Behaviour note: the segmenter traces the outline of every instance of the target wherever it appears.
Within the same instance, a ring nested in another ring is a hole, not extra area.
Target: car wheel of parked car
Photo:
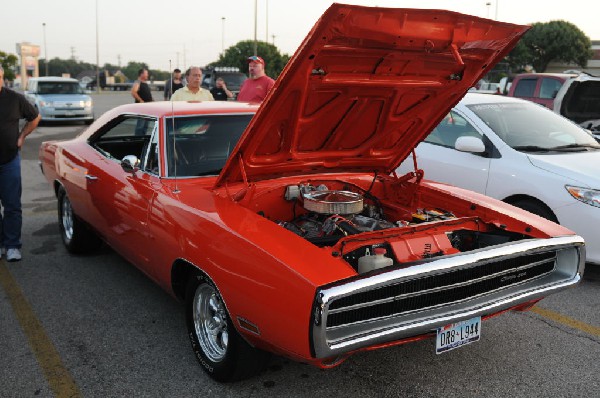
[[[191,279],[188,285],[186,297],[186,315],[188,331],[192,346],[198,360],[204,369],[213,379],[223,382],[245,379],[259,373],[264,367],[270,354],[250,346],[238,333],[233,325],[223,301],[214,284],[204,276],[198,276]]]
[[[510,203],[517,207],[530,212],[544,218],[554,222],[559,223],[554,213],[545,205],[543,203],[532,200],[525,199],[521,199]]]
[[[100,246],[101,242],[100,238],[83,223],[76,215],[73,211],[69,198],[64,188],[61,186],[58,192],[58,220],[61,236],[64,244],[69,252],[79,254],[86,253],[92,251]]]

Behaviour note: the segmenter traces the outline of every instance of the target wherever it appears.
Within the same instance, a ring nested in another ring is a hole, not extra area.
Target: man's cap
[[[265,65],[265,61],[259,56],[249,56],[247,60],[248,63],[253,62],[259,63],[263,65]]]

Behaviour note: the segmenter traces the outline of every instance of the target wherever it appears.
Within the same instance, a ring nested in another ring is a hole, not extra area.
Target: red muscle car
[[[378,8],[334,4],[324,13],[290,61],[262,106],[232,102],[130,104],[108,111],[83,133],[72,140],[44,142],[40,149],[41,168],[57,194],[60,231],[66,248],[76,254],[92,250],[103,240],[185,305],[190,341],[201,366],[219,382],[248,377],[262,368],[269,352],[326,368],[338,365],[352,353],[434,337],[438,354],[479,339],[483,320],[507,310],[526,310],[543,297],[580,281],[585,265],[585,242],[568,229],[491,198],[443,184],[426,181],[415,163],[415,171],[397,176],[394,170],[476,82],[515,45],[527,28],[446,11]]]

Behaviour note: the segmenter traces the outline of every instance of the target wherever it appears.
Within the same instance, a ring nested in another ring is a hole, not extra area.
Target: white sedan
[[[417,167],[424,170],[425,178],[466,188],[504,201],[570,228],[586,240],[587,262],[600,264],[600,146],[590,133],[568,120],[537,104],[527,101],[495,95],[468,93],[416,149]],[[414,170],[413,158],[409,156],[396,171],[403,174]]]

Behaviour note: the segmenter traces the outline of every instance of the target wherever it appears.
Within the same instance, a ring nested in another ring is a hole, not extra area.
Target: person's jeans
[[[7,249],[12,248],[21,248],[21,236],[22,220],[21,197],[22,189],[21,178],[20,153],[15,158],[7,163],[0,165],[0,246]]]

